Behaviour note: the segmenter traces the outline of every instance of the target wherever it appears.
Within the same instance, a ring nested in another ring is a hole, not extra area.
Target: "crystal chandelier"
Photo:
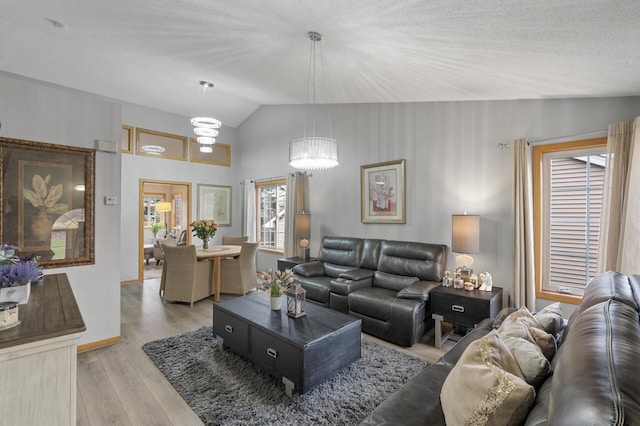
[[[214,144],[219,133],[217,129],[221,128],[221,122],[215,118],[203,116],[191,118],[191,123],[194,127],[194,132],[197,136],[197,142],[202,145],[199,150],[205,153],[209,153],[213,151],[212,147],[210,145]],[[214,87],[213,83],[203,81],[198,82],[203,88],[203,98],[206,94],[207,89]]]
[[[304,136],[299,138],[292,139],[289,144],[289,157],[290,165],[295,168],[301,170],[319,170],[331,168],[338,165],[338,145],[336,140],[332,136],[332,131],[330,117],[327,115],[330,137],[324,137],[316,136],[315,132],[316,128],[316,122],[314,118],[311,127],[311,135],[307,135],[307,123],[305,118]],[[307,104],[309,104],[310,93],[312,98],[312,103],[315,107],[316,99],[316,42],[321,41],[322,37],[318,32],[309,32],[307,35],[311,42],[311,46],[308,83],[307,92]],[[320,61],[322,67],[322,54],[320,50]]]

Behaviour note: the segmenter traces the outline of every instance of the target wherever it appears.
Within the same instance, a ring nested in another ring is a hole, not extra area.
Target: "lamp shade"
[[[308,239],[310,236],[310,213],[297,213],[296,216],[296,235],[298,239]]]
[[[156,205],[156,211],[159,212],[169,212],[173,209],[172,208],[171,202],[163,201],[161,202],[157,202]]]
[[[452,252],[470,254],[479,252],[479,215],[452,215]]]

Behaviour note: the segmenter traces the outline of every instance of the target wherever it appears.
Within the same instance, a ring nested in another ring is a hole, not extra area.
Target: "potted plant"
[[[260,289],[267,291],[270,297],[271,307],[274,310],[279,310],[281,307],[281,297],[284,293],[290,284],[294,282],[292,270],[287,268],[285,271],[276,270],[276,271],[271,270],[267,272],[262,271],[258,272]]]
[[[214,219],[206,219],[204,220],[199,220],[192,222],[190,226],[192,227],[193,235],[196,236],[203,241],[203,248],[204,250],[208,249],[209,243],[209,239],[215,235],[218,226]]]
[[[160,230],[164,228],[163,227],[160,223],[155,222],[151,224],[150,229],[153,235],[154,241],[154,243],[157,239],[157,235]]]
[[[37,282],[40,278],[42,273],[37,262],[37,257],[33,256],[22,259],[16,255],[18,248],[5,244],[0,247],[0,302],[17,302],[21,304],[27,303],[29,297],[31,282]]]

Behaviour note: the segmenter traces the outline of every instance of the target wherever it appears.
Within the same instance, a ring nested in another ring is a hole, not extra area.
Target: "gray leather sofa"
[[[441,282],[446,265],[447,245],[413,242],[326,236],[322,240],[317,262],[304,263],[294,267],[294,278],[307,292],[307,299],[361,319],[363,332],[402,346],[412,346],[432,324],[429,306],[429,292]]]
[[[523,407],[525,419],[523,424],[527,426],[558,425],[640,425],[640,376],[636,374],[640,360],[640,275],[627,276],[611,271],[594,278],[588,286],[582,302],[570,317],[563,330],[557,337],[558,349],[550,364],[550,372],[535,389],[535,398],[529,406]],[[436,363],[427,367],[386,399],[363,421],[361,425],[446,425],[441,402],[441,391],[446,379],[471,343],[497,329],[510,312],[505,310],[493,320],[487,318],[462,339]],[[466,389],[460,395],[461,400],[475,389]]]

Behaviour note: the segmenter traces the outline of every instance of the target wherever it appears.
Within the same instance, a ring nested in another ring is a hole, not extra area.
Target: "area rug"
[[[212,327],[203,327],[195,331],[144,344],[143,349],[178,392],[206,425],[309,425],[313,424],[332,425],[356,425],[390,394],[428,365],[427,361],[419,359],[365,339],[362,343],[362,358],[332,378],[304,394],[294,394],[291,400],[284,395],[284,384],[256,368],[249,362],[228,350],[219,351]]]

